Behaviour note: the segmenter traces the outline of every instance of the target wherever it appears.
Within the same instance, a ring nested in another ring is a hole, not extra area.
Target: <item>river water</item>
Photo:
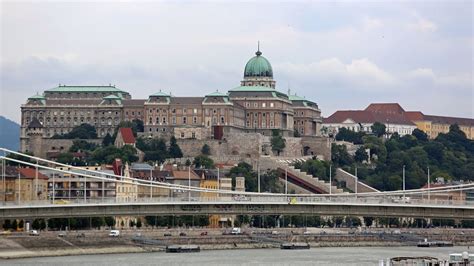
[[[69,266],[102,265],[204,265],[316,265],[377,265],[381,259],[399,256],[430,256],[442,259],[448,259],[449,253],[458,253],[469,250],[465,247],[424,248],[410,247],[342,247],[336,248],[333,247],[329,248],[313,248],[309,250],[252,249],[244,250],[222,250],[202,251],[199,253],[191,253],[173,254],[161,252],[147,253],[112,254],[57,257],[51,257],[5,260],[0,260],[0,264],[5,265],[65,265]]]

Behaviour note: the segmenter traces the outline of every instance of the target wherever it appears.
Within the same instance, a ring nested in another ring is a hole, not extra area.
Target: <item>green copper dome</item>
[[[273,73],[272,68],[270,63],[266,58],[262,56],[262,53],[258,50],[255,56],[248,61],[245,67],[244,73],[244,77],[268,77],[272,78],[273,77]]]

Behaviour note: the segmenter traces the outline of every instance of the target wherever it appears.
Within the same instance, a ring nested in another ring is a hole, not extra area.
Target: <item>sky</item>
[[[299,95],[318,103],[323,115],[327,117],[337,110],[359,110],[374,102],[398,102],[406,110],[419,110],[426,114],[474,118],[473,51],[473,1],[428,1],[316,1],[276,2],[264,1],[254,2],[222,1],[102,2],[98,1],[84,3],[43,1],[25,2],[2,1],[0,5],[1,69],[0,114],[18,122],[20,118],[20,105],[25,103],[28,97],[61,84],[72,85],[113,85],[131,93],[133,98],[146,98],[151,94],[161,90],[176,96],[201,96],[217,90],[224,92],[240,85],[245,64],[256,52],[258,40],[263,55],[271,62],[277,90]]]

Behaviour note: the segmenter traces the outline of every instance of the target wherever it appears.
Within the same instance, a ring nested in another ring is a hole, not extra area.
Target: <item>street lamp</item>
[[[405,183],[406,185],[405,180],[405,165],[403,165],[403,190],[404,194],[403,192],[403,198],[405,198]]]

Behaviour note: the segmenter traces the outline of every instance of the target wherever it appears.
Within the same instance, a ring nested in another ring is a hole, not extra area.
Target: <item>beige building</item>
[[[468,139],[474,139],[474,119],[467,118],[447,117],[443,116],[425,115],[421,112],[417,111],[410,112],[406,112],[407,117],[416,124],[417,128],[423,131],[427,134],[430,139],[434,139],[441,133],[448,133],[451,125],[457,124],[461,130],[465,133]]]
[[[6,166],[4,179],[0,183],[0,194],[1,192],[0,202],[23,202],[39,200],[46,200],[48,196],[47,186],[48,188],[48,177],[44,175],[40,172],[33,168],[25,168],[13,166]]]
[[[257,51],[255,56],[250,59],[245,66],[243,79],[238,87],[222,92],[216,91],[201,97],[177,97],[161,91],[151,95],[146,99],[132,99],[130,94],[113,86],[69,86],[63,85],[47,90],[43,94],[30,97],[21,107],[21,134],[20,139],[21,151],[28,151],[43,156],[52,150],[52,143],[45,140],[68,133],[75,127],[85,123],[95,126],[99,140],[108,134],[112,134],[121,121],[143,120],[144,124],[144,135],[149,136],[169,137],[174,136],[181,139],[223,139],[226,135],[235,132],[256,132],[270,136],[273,129],[281,130],[284,136],[293,136],[295,128],[301,136],[318,136],[321,125],[321,113],[317,104],[307,99],[294,95],[288,95],[277,90],[270,62],[263,56],[261,51]]]

